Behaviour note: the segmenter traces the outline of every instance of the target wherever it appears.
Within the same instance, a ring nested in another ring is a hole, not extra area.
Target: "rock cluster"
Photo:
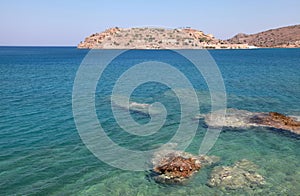
[[[210,181],[209,179],[208,185],[211,186],[228,189],[234,190],[235,189],[243,189],[248,188],[253,189],[257,187],[265,185],[265,181],[264,177],[257,173],[258,166],[251,162],[245,159],[242,160],[237,162],[231,167],[229,166],[222,166],[214,168],[211,174]]]
[[[294,118],[286,116],[282,114],[275,112],[271,112],[267,113],[263,113],[258,115],[253,116],[250,120],[250,122],[266,126],[273,127],[279,129],[289,130],[297,134],[300,134],[300,122],[295,120]]]
[[[187,180],[203,167],[212,165],[220,160],[220,158],[215,156],[210,156],[204,155],[196,156],[185,152],[173,150],[162,150],[155,153],[152,160],[153,168],[153,173],[152,177],[156,182],[168,184],[183,184],[187,182]],[[260,187],[266,184],[264,177],[257,172],[259,167],[252,162],[243,158],[232,166],[218,166],[213,169],[211,173],[208,185],[212,187],[217,187],[223,189],[253,189],[257,187]]]
[[[200,115],[194,118],[204,118],[205,122],[208,126],[215,127],[226,127],[239,128],[256,127],[260,126],[273,128],[287,130],[296,134],[300,134],[300,121],[293,117],[288,116],[275,112],[264,113],[264,112],[258,113],[260,112],[252,112],[244,110],[240,110],[231,108],[226,110],[226,114],[224,117],[222,112],[216,111],[209,114],[204,115]]]
[[[219,158],[214,156],[208,156],[204,155],[200,156],[195,156],[186,152],[170,150],[166,150],[155,153],[152,161],[153,167],[153,171],[156,175],[153,175],[153,179],[157,182],[171,184],[178,184],[184,183],[188,179],[202,167],[212,164],[220,160]]]

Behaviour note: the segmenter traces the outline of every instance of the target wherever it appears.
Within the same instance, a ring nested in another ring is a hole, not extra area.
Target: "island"
[[[78,48],[85,49],[85,48],[90,49],[205,49],[242,49],[249,48],[249,44],[232,44],[227,41],[224,41],[216,38],[211,34],[206,34],[203,32],[195,29],[189,28],[165,29],[167,28],[123,28],[115,27],[105,30],[104,32],[92,34],[83,41],[78,44]]]
[[[148,27],[140,28],[125,28],[113,27],[99,33],[95,33],[85,38],[85,40],[79,43],[77,47],[81,49],[242,49],[265,48],[300,48],[300,25],[292,25],[294,26],[283,27],[269,30],[254,34],[249,34],[240,33],[230,39],[224,40],[215,38],[212,34],[206,34],[202,31],[188,27],[171,29],[163,28],[152,28]]]

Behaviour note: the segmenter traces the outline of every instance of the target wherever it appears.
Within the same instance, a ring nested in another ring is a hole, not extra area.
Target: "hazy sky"
[[[212,33],[215,37],[223,39],[231,37],[239,32],[250,33],[254,33],[272,28],[296,24],[300,24],[300,16],[299,12],[300,4],[299,0],[203,0],[183,0],[179,1],[173,0],[108,0],[104,1],[100,0],[53,0],[49,1],[37,0],[0,0],[0,45],[76,45],[87,36],[95,32],[101,32],[107,28],[116,26],[121,27],[134,27],[151,26],[175,28],[187,26],[201,30],[207,33]]]

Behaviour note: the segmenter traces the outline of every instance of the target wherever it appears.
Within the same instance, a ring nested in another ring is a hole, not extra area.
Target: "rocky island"
[[[120,28],[117,27],[108,29],[103,32],[93,34],[85,39],[83,42],[79,43],[78,48],[97,49],[204,49],[202,48],[211,49],[236,49],[249,48],[249,44],[232,44],[226,41],[221,40],[216,38],[211,34],[206,34],[201,31],[195,29],[189,28],[166,29],[164,28]]]
[[[111,28],[99,33],[95,33],[85,38],[85,40],[79,43],[77,47],[83,49],[250,49],[259,47],[260,48],[300,48],[300,25],[295,25],[293,26],[283,27],[269,30],[254,34],[249,34],[240,33],[230,39],[225,40],[217,39],[211,34],[206,34],[202,31],[190,28],[177,28],[173,29],[159,28],[151,28],[147,27],[143,28],[121,28],[117,27]]]

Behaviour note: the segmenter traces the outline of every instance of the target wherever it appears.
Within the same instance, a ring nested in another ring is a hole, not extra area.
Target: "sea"
[[[76,123],[81,123],[76,118],[74,111],[74,85],[79,71],[85,59],[91,51],[74,47],[0,47],[0,195],[148,195],[294,195],[300,195],[300,136],[287,131],[263,127],[234,128],[223,127],[216,142],[206,154],[220,157],[220,162],[203,168],[184,184],[161,184],[152,179],[149,170],[139,170],[119,168],[110,163],[104,156],[113,156],[109,153],[99,153],[99,157],[84,141]],[[162,125],[155,133],[139,135],[126,131],[126,127],[119,125],[112,111],[111,95],[119,77],[137,64],[147,62],[149,70],[155,70],[158,61],[167,63],[181,72],[190,82],[199,99],[199,111],[203,114],[209,113],[212,107],[210,89],[204,76],[197,72],[194,65],[174,51],[168,50],[129,50],[119,56],[108,64],[95,86],[93,97],[94,111],[106,135],[116,145],[134,152],[152,150],[164,146],[177,132],[181,122],[180,101],[171,87],[152,80],[138,86],[131,92],[130,101],[143,104],[162,103],[167,114]],[[221,50],[208,50],[207,52],[220,71],[226,94],[226,108],[232,108],[254,112],[277,112],[287,115],[300,116],[300,49],[264,49]],[[230,166],[242,159],[247,159],[259,167],[257,172],[264,177],[266,182],[264,186],[241,189],[209,186],[208,182],[212,171],[215,167]],[[204,120],[193,119],[191,115],[191,124],[196,126],[195,133],[185,151],[197,155],[207,129]],[[151,122],[151,115],[138,111],[129,111],[132,118],[138,125],[145,125]],[[169,77],[169,72],[157,71],[155,78],[162,80]],[[95,128],[93,119],[78,126],[91,129]],[[194,50],[184,52],[196,54]],[[116,151],[115,157],[122,156]],[[88,113],[82,108],[83,115]],[[151,71],[142,74],[151,75]],[[86,74],[87,81],[90,74]],[[103,53],[109,54],[110,50]],[[85,89],[84,83],[81,87]]]

